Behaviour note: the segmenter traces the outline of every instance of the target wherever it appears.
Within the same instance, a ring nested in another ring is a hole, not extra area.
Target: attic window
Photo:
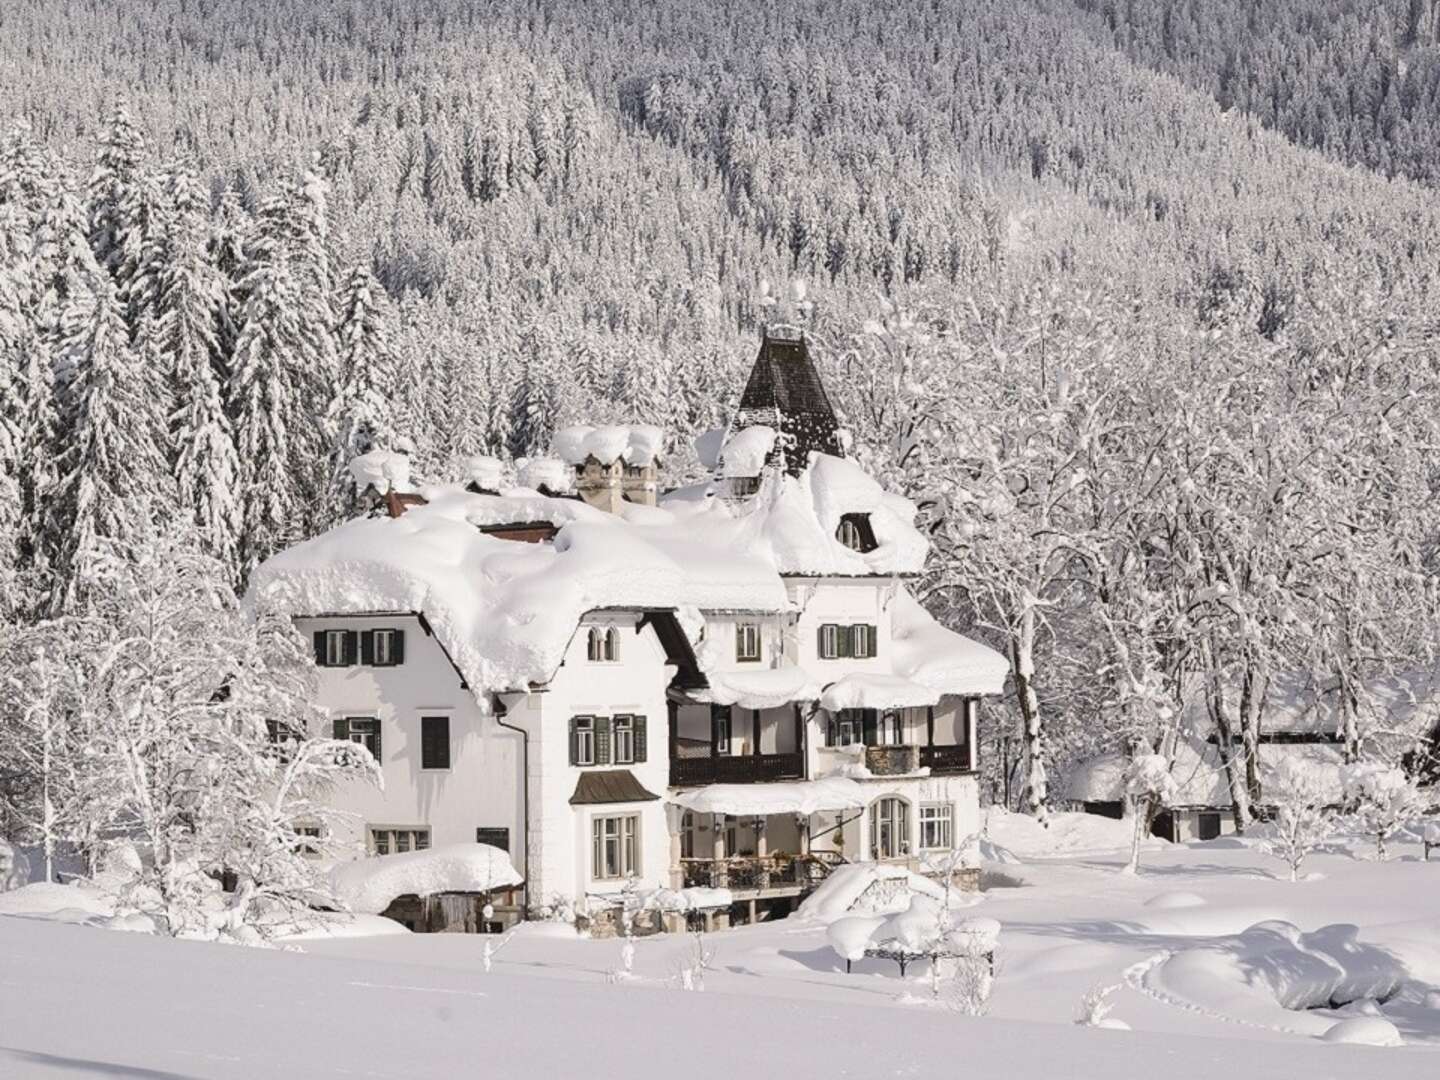
[[[842,516],[836,532],[837,539],[847,548],[862,553],[873,551],[878,546],[871,527],[869,513],[847,513]]]
[[[587,636],[587,659],[592,662],[614,662],[619,660],[620,640],[619,630],[615,626],[603,627],[590,627]]]

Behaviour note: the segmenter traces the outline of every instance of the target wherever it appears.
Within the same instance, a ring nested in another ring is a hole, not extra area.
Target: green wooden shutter
[[[595,736],[595,765],[607,765],[611,763],[611,721],[609,717],[598,717],[594,718]]]
[[[577,720],[572,717],[569,722],[569,765],[574,766],[579,765],[578,756],[578,743]]]
[[[375,658],[374,643],[375,632],[371,630],[361,631],[359,636],[360,654],[360,664],[367,666],[373,666]]]
[[[317,666],[325,666],[326,658],[326,632],[322,630],[318,630],[313,633],[314,661]]]
[[[825,633],[825,627],[822,625],[817,628],[817,657],[821,658],[825,657],[824,641]]]
[[[349,736],[349,729],[348,720],[343,718],[338,718],[333,721],[333,737],[338,740],[348,740]]]
[[[344,631],[343,642],[343,662],[345,666],[352,666],[357,662],[358,650],[358,634],[354,631]]]
[[[373,755],[378,765],[383,763],[382,740],[382,735],[383,725],[378,716],[375,720],[374,739],[374,751]]]
[[[852,656],[850,627],[845,625],[836,626],[836,653],[838,657],[848,657]]]
[[[637,715],[632,718],[633,731],[634,763],[645,763],[647,759],[647,734],[646,717],[642,715]]]
[[[403,629],[397,629],[392,631],[392,663],[397,666],[404,663],[404,654],[405,632]]]
[[[868,630],[868,657],[873,658],[878,657],[878,627],[874,626],[870,626]]]

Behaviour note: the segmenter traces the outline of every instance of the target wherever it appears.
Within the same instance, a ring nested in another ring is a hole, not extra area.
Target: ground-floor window
[[[1197,817],[1198,838],[1203,841],[1215,839],[1221,836],[1222,830],[1221,814],[1217,812],[1200,812]]]
[[[871,854],[874,859],[890,859],[902,857],[909,852],[908,813],[909,807],[906,801],[897,797],[887,797],[877,800],[871,807],[870,815],[871,833]]]
[[[948,803],[921,804],[919,811],[920,848],[930,850],[950,850],[953,846],[953,806]]]
[[[430,829],[422,827],[401,827],[371,827],[369,831],[371,853],[381,855],[425,850],[430,847]]]
[[[618,815],[593,818],[592,823],[592,877],[601,880],[625,878],[636,875],[639,869],[638,837],[639,827],[638,815]]]
[[[682,859],[691,859],[695,858],[697,826],[693,812],[685,811],[682,815],[680,826],[680,846]]]

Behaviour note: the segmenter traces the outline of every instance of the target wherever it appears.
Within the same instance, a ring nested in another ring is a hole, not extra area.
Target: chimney
[[[635,505],[656,506],[658,491],[658,469],[664,436],[662,429],[649,425],[616,425],[597,428],[582,426],[566,428],[556,432],[554,445],[557,455],[574,469],[576,491],[587,504],[610,513],[619,513],[625,501]]]

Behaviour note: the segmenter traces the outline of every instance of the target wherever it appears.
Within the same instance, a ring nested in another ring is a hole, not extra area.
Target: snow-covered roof
[[[684,790],[670,796],[670,801],[689,810],[702,813],[721,813],[741,816],[783,814],[808,814],[864,808],[868,801],[865,788],[849,778],[826,778],[817,780],[756,784],[713,784],[698,788]]]
[[[1378,676],[1365,681],[1359,694],[1360,728],[1377,736],[1424,736],[1440,725],[1440,669],[1421,669]],[[1334,678],[1321,678],[1304,671],[1282,671],[1271,675],[1261,716],[1261,731],[1267,734],[1336,735],[1342,728],[1338,687]],[[1188,696],[1186,711],[1187,725],[1197,732],[1209,733],[1211,726],[1202,686],[1196,686]],[[1229,687],[1226,696],[1232,710],[1238,706],[1239,687]]]
[[[596,427],[582,425],[563,428],[556,432],[553,441],[553,449],[557,456],[570,466],[583,465],[590,457],[603,464],[609,464],[617,460],[636,466],[655,464],[663,452],[664,430],[654,425],[637,425],[612,425]]]
[[[348,522],[266,560],[253,575],[252,594],[295,616],[385,612],[422,612],[466,681],[479,692],[527,689],[554,676],[580,618],[597,609],[676,609],[695,645],[703,611],[791,612],[786,576],[890,576],[919,572],[929,544],[913,524],[914,507],[906,500],[885,494],[855,463],[817,454],[799,477],[770,472],[758,496],[739,505],[691,489],[654,507],[626,504],[614,515],[574,498],[549,497],[528,486],[478,494],[453,485],[424,488],[425,505],[410,506],[400,517],[365,517]],[[995,651],[943,628],[897,582],[891,598],[894,635],[889,674],[916,685],[905,692],[934,702],[941,693],[976,694],[1001,691],[1009,664]],[[700,657],[716,701],[754,708],[818,698],[824,682],[805,672],[724,674]],[[862,554],[835,538],[841,513],[868,512],[878,547]],[[552,543],[522,543],[483,533],[486,527],[543,522],[558,529]]]
[[[1178,741],[1171,771],[1178,787],[1171,804],[1177,807],[1228,808],[1232,805],[1225,771],[1216,745],[1200,739],[1189,738]],[[1340,771],[1344,763],[1342,747],[1332,743],[1262,743],[1258,748],[1262,786],[1267,773],[1284,760],[1296,761],[1314,772],[1335,803],[1341,800]],[[1067,798],[1076,802],[1111,802],[1121,799],[1127,762],[1120,754],[1109,754],[1084,761],[1070,772],[1066,789]]]
[[[921,573],[929,551],[928,539],[914,526],[915,506],[903,497],[887,493],[853,461],[817,454],[799,476],[767,471],[757,494],[739,503],[710,497],[700,485],[668,494],[660,505],[728,547],[759,552],[780,574],[796,576],[849,575],[911,575]],[[845,546],[836,536],[842,514],[867,514],[877,543],[873,551],[861,552]]]
[[[819,685],[806,669],[797,665],[774,668],[731,670],[713,670],[708,673],[709,688],[693,695],[697,700],[749,709],[761,710],[780,707],[792,702],[816,700],[820,695]]]
[[[941,697],[941,692],[901,676],[884,674],[850,673],[826,686],[819,701],[826,710],[899,708],[934,705]]]
[[[489,845],[462,843],[417,851],[358,859],[338,865],[331,872],[331,883],[337,897],[356,913],[380,914],[397,898],[404,895],[424,896],[447,892],[486,892],[520,884],[523,880],[504,851]]]
[[[723,476],[730,477],[751,477],[759,475],[775,445],[777,432],[767,425],[755,425],[741,430],[724,442],[718,454],[718,465]],[[697,452],[701,448],[697,442]]]

